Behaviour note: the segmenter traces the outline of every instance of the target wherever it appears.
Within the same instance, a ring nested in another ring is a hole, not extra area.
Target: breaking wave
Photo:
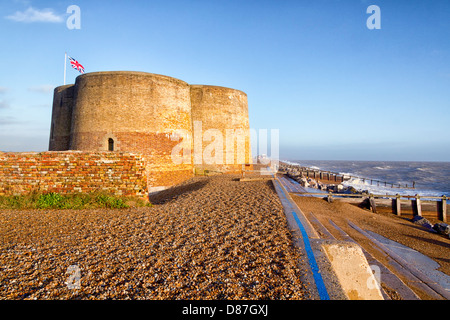
[[[450,162],[414,162],[392,161],[338,161],[302,160],[294,161],[289,162],[299,164],[302,166],[339,173],[350,179],[342,183],[346,186],[351,186],[360,191],[367,191],[376,194],[391,194],[412,195],[418,194],[426,196],[450,196]],[[414,182],[415,189],[411,189]],[[390,184],[394,184],[393,189]],[[407,184],[409,188],[404,188]],[[400,189],[398,183],[402,186]],[[376,182],[377,179],[380,183]]]

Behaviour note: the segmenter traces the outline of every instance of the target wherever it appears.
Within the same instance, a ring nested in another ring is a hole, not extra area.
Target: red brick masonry
[[[28,193],[32,191],[65,193],[103,191],[107,191],[119,195],[130,195],[143,196],[147,194],[147,180],[146,161],[144,155],[132,153],[106,152],[57,151],[53,152],[0,153],[0,195],[8,195]]]

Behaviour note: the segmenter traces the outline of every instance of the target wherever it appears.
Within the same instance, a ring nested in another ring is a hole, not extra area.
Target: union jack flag
[[[68,58],[69,58],[70,63],[72,67],[73,68],[77,70],[81,73],[83,74],[84,72],[84,67],[76,60],[69,56]]]

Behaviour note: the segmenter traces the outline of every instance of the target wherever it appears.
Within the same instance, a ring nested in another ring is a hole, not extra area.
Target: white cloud
[[[45,84],[37,86],[29,87],[28,90],[32,92],[43,93],[50,93],[54,91],[55,86],[54,85],[46,84]]]
[[[2,94],[7,92],[10,90],[6,87],[4,87],[0,86],[0,94]]]
[[[43,9],[41,10],[30,7],[22,12],[18,11],[12,15],[5,17],[8,19],[18,22],[32,23],[33,22],[42,22],[59,23],[64,21],[63,16],[54,13],[53,9]]]

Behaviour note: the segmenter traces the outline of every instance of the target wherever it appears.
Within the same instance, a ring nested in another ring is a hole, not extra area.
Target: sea
[[[429,162],[407,161],[360,161],[326,160],[290,160],[288,161],[280,160],[288,163],[297,164],[306,167],[334,172],[353,177],[351,179],[342,183],[346,186],[351,186],[358,190],[362,191],[366,190],[371,193],[376,194],[395,194],[406,195],[435,196],[439,197],[443,195],[450,196],[450,162]],[[415,181],[415,188],[391,188],[390,184],[399,184],[411,187]],[[388,183],[386,187],[383,183],[370,183],[370,179],[377,180]]]

